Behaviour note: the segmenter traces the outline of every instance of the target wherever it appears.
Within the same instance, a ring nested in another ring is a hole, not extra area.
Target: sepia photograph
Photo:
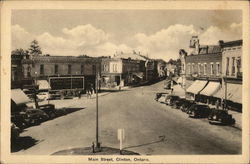
[[[244,21],[246,13],[242,8],[246,3],[235,8],[182,8],[170,8],[165,2],[166,7],[137,8],[131,3],[130,7],[125,7],[121,4],[113,2],[115,7],[108,7],[105,2],[101,3],[104,7],[94,7],[85,3],[81,7],[69,8],[64,3],[65,8],[51,7],[46,8],[37,6],[28,8],[16,7],[10,9],[4,19],[9,18],[6,54],[1,53],[8,64],[1,62],[1,74],[9,74],[1,79],[1,136],[4,129],[9,140],[7,145],[9,152],[1,149],[11,157],[41,157],[45,156],[66,158],[70,156],[82,158],[85,162],[92,163],[100,162],[117,163],[155,163],[154,156],[173,157],[193,155],[200,156],[214,156],[226,155],[238,157],[243,161],[249,160],[249,156],[243,160],[243,154],[250,153],[244,147],[249,131],[244,131],[244,120],[249,123],[247,107],[249,99],[242,97],[250,94],[243,85],[249,86],[249,75],[243,76],[249,72],[248,52],[244,48],[249,45],[249,36],[244,38]]]

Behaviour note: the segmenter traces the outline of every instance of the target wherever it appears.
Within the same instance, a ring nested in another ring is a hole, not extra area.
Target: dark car
[[[208,105],[195,104],[193,105],[188,109],[187,114],[189,114],[189,117],[198,118],[204,118],[208,117],[211,112],[211,110]]]
[[[27,125],[29,126],[38,124],[44,121],[49,119],[49,117],[44,111],[37,109],[31,108],[27,108],[25,112],[26,113],[26,117],[24,118]]]
[[[176,109],[180,109],[181,105],[185,103],[187,100],[185,98],[182,98],[178,99],[174,102],[172,107]]]
[[[11,122],[12,122],[18,127],[21,129],[24,129],[26,127],[26,123],[25,118],[27,117],[25,112],[21,112],[23,111],[19,112],[12,112],[11,115]]]
[[[175,95],[168,95],[165,100],[166,105],[168,105],[172,106],[176,101],[180,99],[180,97]]]
[[[52,119],[56,117],[55,105],[53,104],[47,104],[43,105],[39,105],[39,109],[43,111],[48,115],[50,119]]]
[[[216,109],[212,109],[212,111],[208,117],[209,123],[212,124],[216,124],[231,125],[235,124],[235,120],[230,113],[229,115],[228,112],[225,110]]]
[[[187,111],[192,105],[196,104],[195,101],[191,100],[186,100],[180,107],[181,111],[183,112],[187,112]]]
[[[159,92],[161,93],[156,93],[155,100],[157,101],[163,96],[167,95],[169,93],[163,92]],[[165,101],[165,100],[164,99],[164,101]]]
[[[11,123],[11,141],[16,141],[19,137],[21,131],[19,127],[18,127],[13,123]]]

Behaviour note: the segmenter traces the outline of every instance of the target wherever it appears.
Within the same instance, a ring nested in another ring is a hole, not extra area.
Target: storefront
[[[187,98],[194,100],[196,100],[196,95],[200,93],[200,91],[202,91],[206,86],[208,82],[208,81],[197,80],[186,90],[187,96],[186,94]]]
[[[214,105],[215,103],[218,99],[212,96],[220,90],[221,86],[222,85],[218,82],[210,81],[204,89],[200,92],[198,96],[197,96],[199,100],[197,101],[205,103],[212,104]]]

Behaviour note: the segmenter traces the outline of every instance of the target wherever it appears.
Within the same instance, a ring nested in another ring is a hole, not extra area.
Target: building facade
[[[21,63],[22,67],[23,79],[23,84],[27,84],[27,80],[34,84],[39,80],[45,80],[49,81],[50,78],[57,77],[84,77],[84,87],[85,89],[89,87],[89,85],[91,85],[95,86],[96,72],[100,72],[101,64],[101,60],[97,58],[88,58],[68,56],[33,56],[29,58],[22,59]]]

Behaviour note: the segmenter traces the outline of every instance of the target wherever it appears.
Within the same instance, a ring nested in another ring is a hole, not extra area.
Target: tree
[[[11,53],[11,55],[18,55],[23,56],[28,55],[29,51],[28,50],[24,50],[21,48],[19,49],[13,50]]]
[[[31,43],[29,50],[31,55],[33,55],[37,56],[42,54],[42,52],[37,40],[33,40]]]

